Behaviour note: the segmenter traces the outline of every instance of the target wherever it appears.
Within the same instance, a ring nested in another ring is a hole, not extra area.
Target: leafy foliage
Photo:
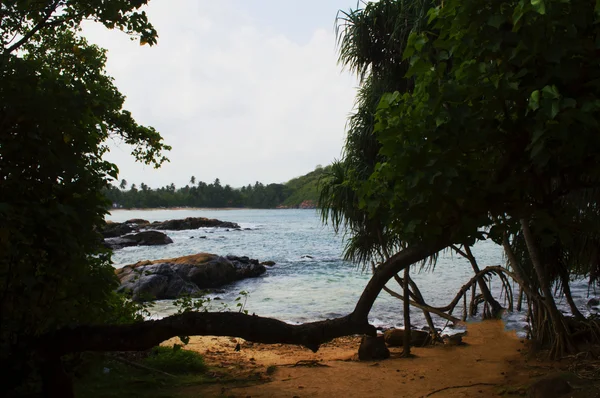
[[[90,19],[139,37],[143,43],[156,43],[156,33],[143,14],[136,10],[146,1],[75,1],[55,0],[40,2],[11,1],[2,3],[0,15],[0,39],[2,46],[0,62],[0,294],[2,298],[0,306],[0,363],[12,371],[2,374],[2,382],[7,388],[26,377],[32,364],[30,344],[37,335],[65,326],[131,320],[135,310],[115,302],[121,300],[112,293],[116,282],[108,251],[103,248],[97,229],[103,223],[107,201],[101,193],[110,179],[117,177],[117,167],[101,158],[107,149],[105,143],[109,137],[118,137],[133,146],[133,155],[139,160],[157,167],[167,159],[161,154],[169,148],[154,129],[137,124],[128,111],[122,109],[124,99],[104,71],[106,59],[105,51],[88,43],[79,34],[81,20]]]

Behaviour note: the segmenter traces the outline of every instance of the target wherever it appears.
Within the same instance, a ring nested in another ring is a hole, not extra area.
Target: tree
[[[359,202],[362,209],[372,215],[382,205],[394,209],[389,226],[409,242],[421,242],[447,235],[449,243],[470,243],[489,237],[504,245],[516,278],[525,289],[531,304],[532,333],[556,358],[575,349],[570,337],[575,331],[590,337],[586,324],[570,322],[557,310],[552,293],[552,281],[559,281],[568,296],[568,275],[589,276],[598,265],[591,252],[599,232],[596,224],[599,182],[598,153],[600,137],[597,133],[600,88],[594,39],[599,32],[597,24],[598,12],[586,1],[521,3],[516,1],[468,2],[451,0],[429,11],[429,29],[411,32],[402,59],[411,66],[406,75],[415,79],[414,90],[385,94],[378,107],[375,133],[380,146],[381,159],[367,179],[357,182],[357,191],[370,199]],[[585,248],[575,242],[581,239],[588,244]]]
[[[122,179],[120,183],[119,187],[121,190],[125,190],[128,184],[126,180],[124,179]]]
[[[100,192],[109,187],[108,180],[117,178],[117,167],[101,158],[107,149],[105,142],[110,137],[116,137],[133,146],[133,155],[139,160],[157,167],[166,160],[162,153],[169,148],[154,129],[137,124],[128,111],[122,109],[124,99],[104,71],[105,51],[89,43],[79,35],[81,20],[92,20],[135,36],[143,43],[155,44],[157,34],[143,13],[137,10],[147,1],[54,0],[38,2],[3,2],[0,14],[0,41],[2,45],[0,63],[0,295],[0,367],[4,370],[0,376],[4,390],[21,383],[37,370],[42,377],[51,378],[54,365],[36,356],[34,347],[37,337],[69,325],[117,322],[123,305],[114,293],[115,279],[109,253],[102,246],[98,230],[102,225],[108,204]]]
[[[191,176],[190,181],[190,185],[194,186],[196,183],[196,178],[195,176]]]

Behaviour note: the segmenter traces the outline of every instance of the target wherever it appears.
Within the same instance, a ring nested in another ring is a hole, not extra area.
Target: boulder
[[[390,352],[385,343],[384,336],[379,336],[375,337],[371,336],[363,336],[359,347],[358,354],[359,360],[363,361],[374,360],[379,360],[386,359],[390,357]]]
[[[532,398],[557,398],[565,395],[572,391],[571,385],[560,375],[553,375],[542,378],[528,388],[528,396]]]
[[[399,347],[403,346],[404,342],[404,329],[389,329],[384,332],[384,336],[385,342],[389,347]],[[411,330],[411,346],[424,346],[429,340],[429,333],[424,331],[416,330]]]
[[[130,246],[147,246],[164,245],[173,243],[172,239],[162,232],[154,231],[144,231],[136,233],[124,235],[124,236],[113,238],[108,238],[104,240],[104,245],[112,249],[118,249]]]
[[[273,261],[263,261],[265,262],[261,262],[260,264],[265,266],[269,266],[270,267],[275,265],[276,263]]]
[[[596,298],[592,298],[588,301],[587,306],[591,307],[595,307],[600,305],[600,299]]]
[[[210,219],[201,217],[197,218],[191,217],[178,220],[170,220],[159,222],[158,221],[151,224],[151,229],[164,230],[186,230],[210,227],[229,228],[238,229],[241,227],[238,224],[230,222],[222,221],[215,219]]]
[[[135,301],[144,301],[158,299],[174,299],[186,294],[199,294],[203,289],[219,287],[238,280],[246,278],[258,277],[266,271],[265,267],[256,260],[245,257],[228,256],[224,257],[207,253],[200,253],[195,255],[169,259],[139,262],[135,264],[126,266],[115,271],[121,284],[117,291],[129,293]]]

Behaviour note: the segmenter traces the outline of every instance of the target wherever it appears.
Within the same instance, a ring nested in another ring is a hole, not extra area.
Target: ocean
[[[157,221],[190,217],[205,217],[238,223],[242,229],[201,228],[197,230],[165,231],[175,243],[164,246],[143,246],[123,248],[114,252],[113,263],[116,268],[139,261],[178,257],[203,252],[225,255],[247,256],[262,261],[270,260],[276,262],[263,276],[239,281],[223,287],[217,292],[209,294],[213,308],[218,311],[225,304],[234,309],[240,290],[248,293],[244,308],[251,314],[276,318],[293,324],[333,318],[345,315],[352,311],[371,275],[371,270],[343,260],[344,234],[336,234],[331,227],[322,223],[317,210],[298,210],[286,209],[270,210],[248,209],[207,210],[203,209],[160,209],[155,210],[114,210],[107,216],[107,220],[121,222],[135,218]],[[466,282],[474,275],[468,260],[449,252],[440,254],[434,267],[412,266],[411,274],[428,304],[435,306],[446,306]],[[382,290],[370,314],[370,323],[382,327],[403,327],[402,302]],[[490,241],[481,241],[472,248],[481,269],[490,265],[502,265],[505,261],[501,247]],[[587,306],[588,297],[598,295],[584,280],[572,283],[572,293],[576,302],[584,313],[589,313]],[[525,335],[526,320],[524,313],[513,312],[504,315],[507,329],[515,329],[521,335]],[[151,311],[152,317],[159,318],[174,313],[176,309],[170,300],[157,301]],[[421,309],[411,308],[412,324],[420,328],[426,325]],[[491,281],[492,290],[497,300],[504,304],[505,297],[501,295],[501,281],[496,278]],[[436,327],[444,328],[451,327],[447,321],[432,314]],[[392,279],[387,286],[400,293],[400,287]],[[558,297],[561,310],[568,311],[565,300]],[[462,315],[462,304],[453,313],[459,319]]]

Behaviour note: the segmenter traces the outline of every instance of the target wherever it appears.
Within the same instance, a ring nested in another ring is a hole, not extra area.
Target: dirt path
[[[413,349],[415,357],[409,359],[399,358],[401,348],[391,348],[391,359],[373,362],[360,362],[355,358],[360,338],[354,337],[337,339],[321,348],[317,353],[296,346],[252,344],[239,339],[208,337],[193,337],[188,348],[201,352],[215,371],[213,377],[223,377],[223,382],[208,386],[187,388],[183,392],[183,396],[272,397],[487,397],[499,396],[511,384],[510,379],[523,379],[523,367],[526,360],[520,352],[524,346],[514,333],[504,332],[504,326],[500,320],[469,324],[463,346],[439,346]],[[245,382],[227,383],[224,378],[233,376]],[[241,350],[234,351],[239,341]]]

